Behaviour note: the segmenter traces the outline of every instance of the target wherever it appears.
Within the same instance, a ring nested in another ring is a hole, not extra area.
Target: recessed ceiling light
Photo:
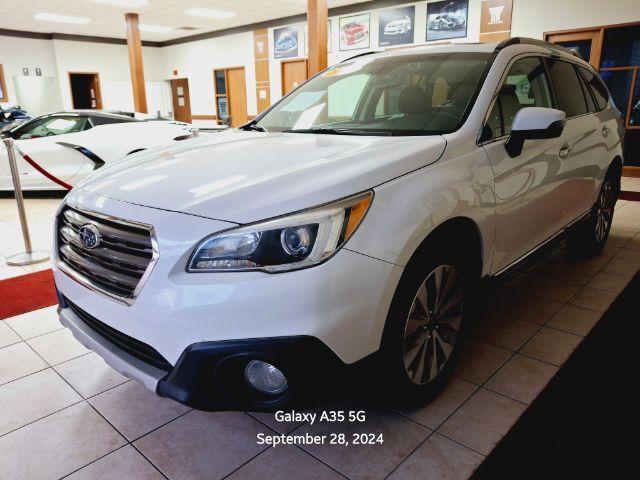
[[[235,17],[237,13],[226,11],[209,9],[205,8],[198,8],[185,9],[184,14],[188,15],[221,20]]]
[[[146,6],[150,2],[147,0],[91,0],[94,2],[124,7],[133,7],[133,8]]]
[[[143,24],[139,24],[139,28],[141,31],[155,33],[167,33],[173,30],[173,28],[171,27],[153,25]]]
[[[92,20],[89,18],[63,15],[47,13],[39,13],[34,15],[34,18],[38,20],[44,21],[73,24],[82,25],[90,22]]]

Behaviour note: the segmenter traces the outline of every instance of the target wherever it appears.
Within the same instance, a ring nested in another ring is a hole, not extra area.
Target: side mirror
[[[564,111],[550,108],[534,107],[526,107],[518,111],[513,122],[510,136],[508,140],[505,144],[505,148],[510,157],[514,158],[521,154],[525,140],[546,139],[561,137],[566,121],[566,115]]]

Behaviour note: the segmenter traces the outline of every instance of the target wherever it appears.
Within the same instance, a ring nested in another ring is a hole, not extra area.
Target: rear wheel
[[[600,252],[603,248],[607,241],[612,224],[615,206],[620,189],[620,177],[613,168],[608,173],[603,182],[598,199],[592,208],[591,214],[588,220],[573,230],[567,238],[567,243],[570,253],[580,257],[587,257],[592,256]]]

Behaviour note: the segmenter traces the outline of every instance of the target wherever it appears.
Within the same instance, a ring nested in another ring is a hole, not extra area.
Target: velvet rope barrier
[[[57,184],[68,190],[70,190],[74,187],[57,178],[51,174],[34,161],[30,156],[17,149],[18,153],[22,156],[24,160],[28,163],[35,169],[47,178]]]

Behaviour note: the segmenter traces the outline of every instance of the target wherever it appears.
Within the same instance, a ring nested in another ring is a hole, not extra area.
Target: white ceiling
[[[305,13],[307,0],[150,0],[146,6],[137,8],[110,5],[89,0],[0,0],[0,29],[9,29],[45,33],[58,33],[119,38],[125,38],[124,16],[125,12],[135,12],[140,14],[140,22],[144,24],[172,27],[173,31],[166,33],[141,32],[142,39],[150,41],[164,41],[186,36],[260,22]],[[184,15],[183,10],[198,7],[235,12],[235,18],[223,20],[216,20]],[[33,18],[36,13],[47,13],[91,18],[91,22],[84,25],[76,25],[41,21]],[[328,0],[329,8],[362,2],[367,0]],[[196,30],[180,30],[181,27],[196,27]]]

